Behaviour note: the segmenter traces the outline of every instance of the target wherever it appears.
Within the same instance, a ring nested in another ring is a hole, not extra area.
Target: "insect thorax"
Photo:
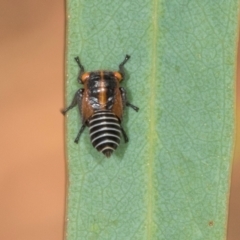
[[[102,109],[111,110],[115,100],[115,96],[116,90],[118,86],[118,82],[113,73],[114,72],[104,71],[98,71],[96,72],[91,72],[88,82],[87,86],[89,99],[89,103],[90,103],[94,110],[98,110]]]

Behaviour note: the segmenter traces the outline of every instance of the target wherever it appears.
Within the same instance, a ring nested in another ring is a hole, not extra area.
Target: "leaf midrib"
[[[156,125],[155,121],[156,117],[155,107],[156,103],[156,89],[157,67],[157,48],[158,26],[158,0],[153,0],[153,4],[152,25],[153,23],[152,31],[150,33],[152,40],[152,55],[151,53],[152,60],[151,65],[152,65],[150,77],[149,82],[150,86],[149,111],[149,123],[148,140],[148,146],[147,165],[148,169],[147,170],[147,197],[146,195],[147,201],[147,239],[153,239],[153,220],[154,200],[153,171],[154,159],[157,136],[156,133]]]

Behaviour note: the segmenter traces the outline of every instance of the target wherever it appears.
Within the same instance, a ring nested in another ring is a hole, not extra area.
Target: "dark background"
[[[0,0],[0,70],[1,75],[0,86],[0,100],[1,118],[0,131],[1,135],[0,142],[1,149],[0,154],[1,163],[0,168],[0,240],[63,240],[65,197],[65,188],[64,129],[64,120],[59,111],[64,103],[64,70],[65,8],[64,1],[54,0],[50,1],[46,0],[37,1],[27,0],[18,1],[10,0],[6,1]],[[238,138],[234,160],[230,201],[230,211],[228,231],[228,240],[240,240],[240,234],[240,140],[240,129],[238,123]],[[238,92],[237,113],[240,117],[240,97]],[[240,75],[238,73],[238,83]]]

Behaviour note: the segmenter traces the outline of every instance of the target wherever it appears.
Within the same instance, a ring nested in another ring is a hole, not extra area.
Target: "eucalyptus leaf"
[[[127,89],[130,102],[140,107],[138,114],[131,109],[125,109],[123,125],[130,140],[126,145],[122,139],[120,146],[109,159],[92,147],[87,129],[83,132],[78,145],[74,140],[81,126],[78,108],[71,110],[67,115],[66,126],[67,130],[66,139],[69,177],[67,201],[67,226],[66,230],[67,240],[94,239],[124,239],[199,240],[214,240],[225,239],[226,231],[230,173],[235,137],[235,95],[236,57],[238,34],[239,0],[156,0],[152,1],[140,0],[121,1],[117,0],[68,0],[67,4],[66,105],[70,103],[76,91],[82,87],[77,81],[79,69],[73,57],[79,56],[87,71],[102,69],[116,70],[126,54],[132,55],[126,65],[127,77],[122,85]]]

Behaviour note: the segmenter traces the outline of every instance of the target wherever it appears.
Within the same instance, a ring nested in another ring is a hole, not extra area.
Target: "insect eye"
[[[123,78],[121,74],[122,73],[116,72],[114,72],[114,76],[116,77],[119,82],[123,80]]]
[[[83,83],[89,78],[89,72],[85,72],[81,77],[82,84]]]

